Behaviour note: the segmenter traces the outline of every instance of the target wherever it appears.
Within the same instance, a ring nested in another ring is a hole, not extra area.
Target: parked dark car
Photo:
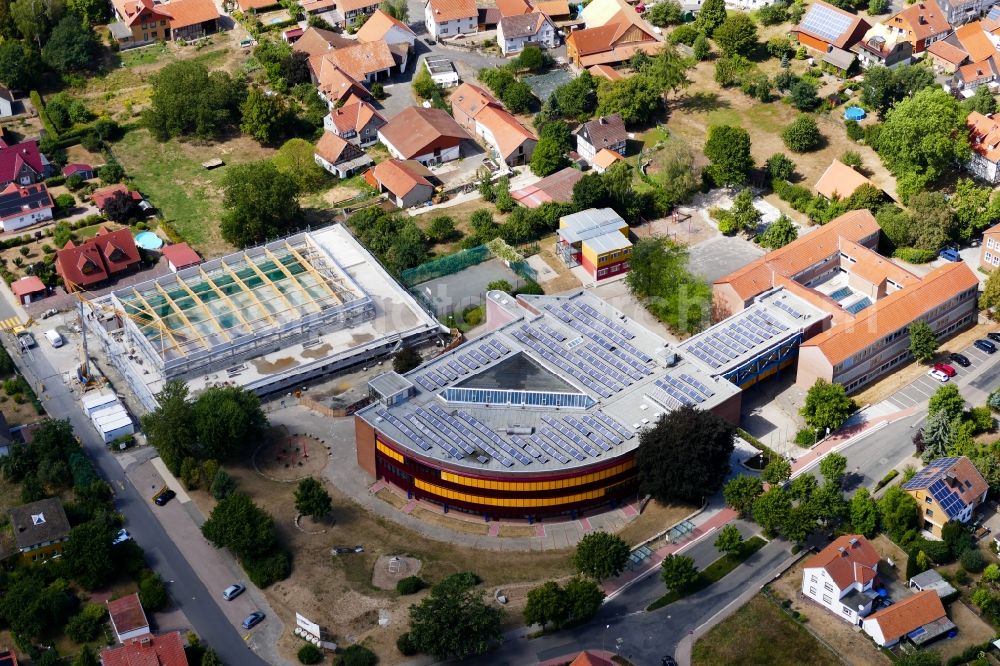
[[[939,256],[943,259],[953,262],[963,261],[958,251],[952,248],[947,248],[939,251]]]
[[[988,354],[992,354],[996,352],[997,348],[995,344],[987,340],[979,339],[973,343],[975,347]]]
[[[971,366],[971,362],[968,357],[962,354],[958,353],[950,353],[949,359],[962,367],[966,367],[966,368]]]
[[[154,501],[156,505],[160,506],[164,506],[166,504],[176,496],[176,492],[168,489],[155,497]]]
[[[343,554],[364,553],[364,547],[360,545],[355,545],[357,546],[349,547],[343,546],[334,548],[334,552],[338,555]]]
[[[996,342],[1000,342],[1000,332],[989,332],[988,334],[987,332],[987,337],[991,340]]]
[[[266,618],[265,613],[258,611],[254,611],[244,619],[241,625],[243,629],[250,629],[258,624]]]

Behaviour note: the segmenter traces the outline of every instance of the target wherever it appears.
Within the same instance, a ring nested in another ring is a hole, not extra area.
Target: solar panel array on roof
[[[959,457],[945,457],[933,461],[918,472],[916,475],[903,485],[903,489],[908,490],[915,490],[928,487],[943,471],[948,469],[958,462]]]
[[[684,347],[687,351],[713,368],[719,368],[745,356],[751,351],[779,336],[788,330],[788,327],[762,310],[750,310],[746,316],[724,326],[718,326],[710,333]]]
[[[950,520],[958,517],[966,507],[966,504],[959,494],[952,489],[942,480],[938,480],[931,484],[928,490],[945,512]]]
[[[989,11],[986,18],[990,20],[1000,20],[1000,6],[993,6]]]
[[[829,42],[834,42],[848,30],[854,21],[853,17],[836,11],[832,8],[818,3],[813,3],[800,23],[800,28]]]
[[[865,297],[845,308],[846,311],[852,314],[856,314],[861,311],[870,306],[872,302],[869,297]]]

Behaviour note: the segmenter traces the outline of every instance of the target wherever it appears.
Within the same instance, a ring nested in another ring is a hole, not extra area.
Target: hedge
[[[781,459],[780,455],[751,434],[741,428],[737,428],[737,434],[743,439],[768,455],[769,459]]]
[[[899,471],[895,469],[888,472],[876,485],[873,492],[877,492],[890,483],[894,479],[899,475]]]
[[[159,229],[166,235],[168,240],[172,243],[178,243],[185,242],[184,238],[173,226],[170,222],[163,220],[159,221]]]
[[[50,135],[52,140],[57,140],[61,136],[48,116],[43,102],[39,93],[35,90],[31,90],[29,94],[32,104],[35,108],[46,132]]]
[[[933,260],[937,257],[937,251],[921,249],[917,248],[903,247],[895,250],[893,257],[897,258],[909,263],[917,264],[921,264],[929,262]]]

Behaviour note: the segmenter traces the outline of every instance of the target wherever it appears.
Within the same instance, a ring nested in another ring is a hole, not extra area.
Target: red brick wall
[[[377,476],[376,472],[375,455],[376,449],[374,429],[359,417],[355,417],[356,445],[356,452],[358,465],[370,475],[373,479]]]

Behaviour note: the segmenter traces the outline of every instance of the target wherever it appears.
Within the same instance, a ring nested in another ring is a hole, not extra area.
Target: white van
[[[53,347],[56,348],[63,346],[64,340],[60,334],[56,330],[52,329],[51,330],[45,331],[44,335]]]

